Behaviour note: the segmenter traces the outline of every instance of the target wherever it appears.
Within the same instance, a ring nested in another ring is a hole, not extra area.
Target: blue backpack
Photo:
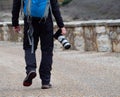
[[[23,0],[24,2],[24,6],[23,11],[26,16],[34,17],[41,18],[47,18],[48,16],[50,6],[51,8],[50,4],[50,0]]]

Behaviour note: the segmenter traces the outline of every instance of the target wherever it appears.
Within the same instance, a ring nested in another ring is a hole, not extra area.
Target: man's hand
[[[67,32],[65,27],[61,28],[61,30],[62,31],[61,34],[65,35]]]
[[[20,31],[20,26],[16,26],[14,27],[13,28],[14,32],[15,32],[19,33]]]

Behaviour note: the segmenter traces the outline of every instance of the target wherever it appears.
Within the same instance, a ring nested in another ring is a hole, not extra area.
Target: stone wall
[[[83,51],[90,51],[107,52],[120,52],[120,20],[91,20],[93,21],[88,21],[66,22],[65,25],[67,29],[67,32],[66,37],[72,45],[71,49]],[[17,41],[21,42],[22,40],[23,35],[21,34],[16,33],[12,30],[11,23],[9,22],[3,22],[5,23],[0,23],[0,40],[3,41]],[[55,47],[61,47],[61,44],[56,41],[55,42]],[[23,21],[21,21],[20,24],[21,28],[23,28]],[[54,27],[56,32],[57,28],[56,24],[55,23],[55,25]],[[23,32],[23,29],[20,31]]]
[[[5,10],[3,11],[7,10],[11,10],[12,8],[12,1],[14,0],[0,0],[0,11],[1,11]]]

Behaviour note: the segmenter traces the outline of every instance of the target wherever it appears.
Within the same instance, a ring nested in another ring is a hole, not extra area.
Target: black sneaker
[[[47,89],[52,88],[52,85],[50,84],[46,85],[42,85],[41,89]]]
[[[36,72],[34,71],[30,71],[27,75],[23,82],[23,86],[30,86],[32,84],[32,80],[36,77]]]

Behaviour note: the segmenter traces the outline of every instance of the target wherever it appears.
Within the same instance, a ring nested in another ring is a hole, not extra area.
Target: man
[[[41,61],[39,69],[39,72],[41,80],[42,86],[41,88],[43,89],[47,89],[51,88],[50,80],[51,78],[52,60],[53,54],[53,27],[52,14],[53,14],[56,20],[58,27],[63,31],[60,33],[65,34],[66,34],[66,30],[64,26],[62,18],[60,12],[58,2],[57,0],[50,0],[51,8],[50,10],[49,8],[49,13],[47,19],[44,19],[32,18],[32,25],[34,30],[33,34],[34,40],[34,53],[31,53],[32,46],[30,45],[27,32],[28,32],[29,27],[29,23],[28,23],[26,15],[24,18],[24,35],[23,44],[23,48],[25,52],[26,71],[26,73],[27,75],[23,82],[23,85],[26,86],[30,86],[32,84],[32,80],[36,77],[36,70],[37,64],[36,60],[35,51],[36,51],[39,40],[40,38],[41,52]],[[18,32],[20,31],[19,22],[19,14],[20,10],[22,3],[21,5],[21,0],[13,0],[12,18],[12,23],[14,31]]]

